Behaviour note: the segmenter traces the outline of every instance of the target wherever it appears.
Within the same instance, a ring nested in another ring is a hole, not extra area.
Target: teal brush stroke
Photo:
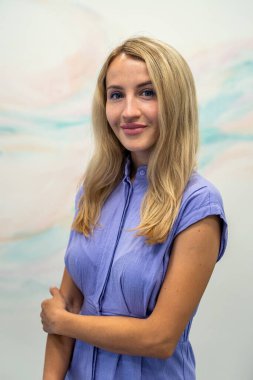
[[[206,145],[214,144],[224,142],[230,143],[232,142],[236,142],[253,141],[253,134],[228,133],[225,133],[221,131],[217,128],[206,128],[208,129],[204,129],[200,130],[200,134],[201,144]]]
[[[5,243],[0,244],[1,257],[0,255],[1,270],[7,263],[15,263],[15,264],[35,261],[39,260],[43,258],[44,259],[54,251],[64,250],[64,247],[66,247],[67,241],[66,242],[69,231],[69,228],[60,226],[53,226],[53,227],[44,231],[40,233],[36,233],[30,236],[24,236],[24,238],[18,238],[15,240]],[[50,246],[48,249],[48,244],[50,241]],[[12,239],[15,239],[14,235]]]
[[[199,110],[200,120],[200,124],[201,128],[205,128],[211,125],[216,125],[221,116],[223,116],[227,112],[231,110],[232,105],[238,101],[242,95],[242,93],[238,93],[231,95],[226,94],[221,94],[209,101],[204,105],[200,105]]]

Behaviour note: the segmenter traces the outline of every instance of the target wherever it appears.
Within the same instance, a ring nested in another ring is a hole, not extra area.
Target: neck
[[[139,166],[146,165],[148,164],[149,156],[150,155],[145,152],[142,153],[138,152],[131,152],[131,157],[134,168],[135,173],[136,171],[136,170]]]

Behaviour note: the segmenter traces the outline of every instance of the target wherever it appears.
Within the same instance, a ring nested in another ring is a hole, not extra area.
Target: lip
[[[120,126],[123,130],[126,135],[136,135],[141,134],[146,127],[146,125],[145,124],[137,123],[125,123]]]
[[[137,129],[142,128],[142,129],[146,127],[146,125],[145,124],[137,123],[126,123],[119,126],[123,129]]]

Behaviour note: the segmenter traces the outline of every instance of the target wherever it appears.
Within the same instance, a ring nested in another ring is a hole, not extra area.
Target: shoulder
[[[195,171],[191,176],[188,182],[184,191],[181,204],[181,208],[186,206],[190,202],[194,204],[198,208],[205,204],[209,204],[210,206],[213,204],[219,204],[223,206],[222,196],[217,188],[211,182]]]
[[[227,241],[227,223],[221,194],[219,190],[209,181],[197,172],[193,172],[187,184],[183,194],[178,214],[174,224],[174,230],[175,236],[191,225],[209,216],[215,215],[220,218],[222,232],[221,241],[221,248],[219,258],[221,257],[225,249]]]

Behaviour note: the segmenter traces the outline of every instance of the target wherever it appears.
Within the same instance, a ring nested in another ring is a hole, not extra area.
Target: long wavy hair
[[[148,187],[142,202],[140,224],[136,226],[137,236],[144,236],[148,244],[161,243],[165,241],[177,216],[183,192],[190,177],[196,166],[196,158],[199,138],[198,129],[198,115],[196,95],[194,80],[190,68],[182,56],[172,47],[160,41],[146,37],[138,37],[128,39],[112,51],[106,60],[99,74],[93,100],[92,115],[92,121],[94,130],[95,146],[93,157],[90,161],[84,176],[83,185],[85,190],[80,198],[78,212],[72,226],[74,230],[89,236],[97,225],[103,204],[122,178],[126,154],[126,150],[121,144],[110,127],[106,117],[106,75],[111,62],[122,53],[145,62],[151,80],[157,95],[159,113],[158,117],[159,135],[150,155],[147,170]]]

